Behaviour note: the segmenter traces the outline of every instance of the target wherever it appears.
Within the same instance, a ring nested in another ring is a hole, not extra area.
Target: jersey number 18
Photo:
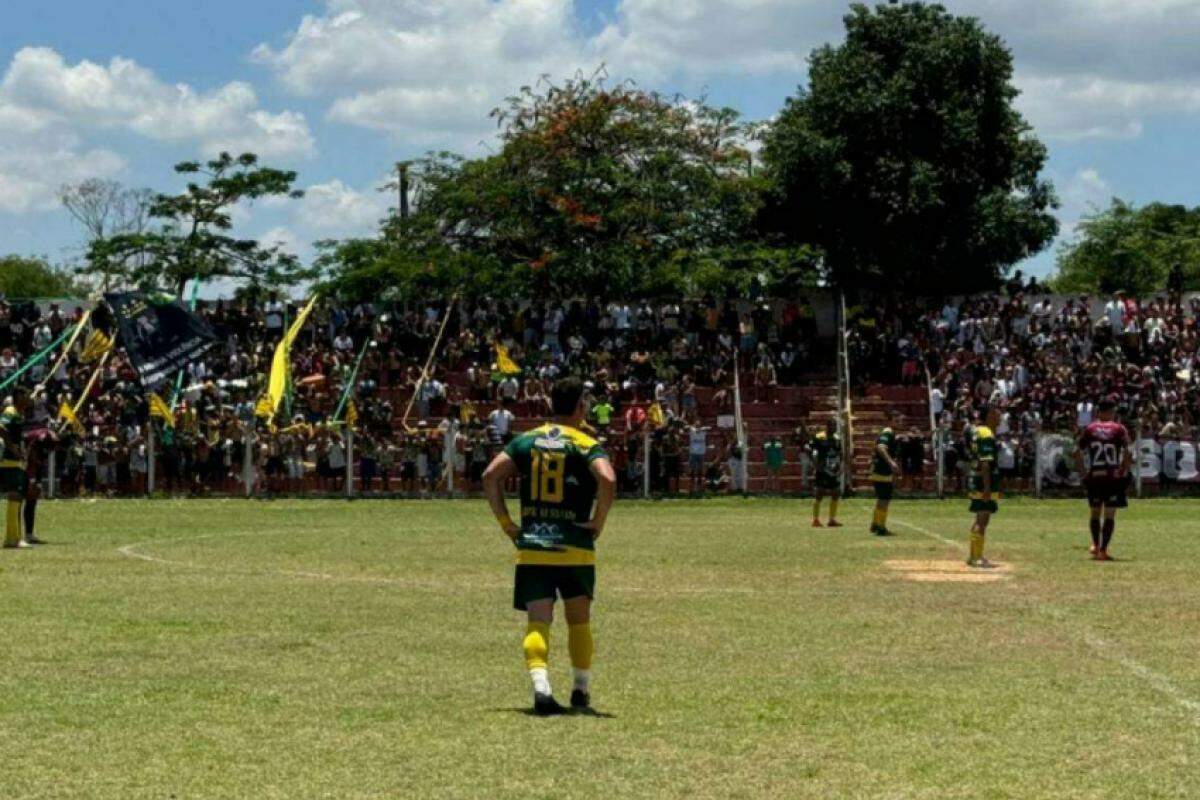
[[[553,504],[563,503],[564,495],[564,477],[566,458],[564,454],[534,450],[532,453],[531,466],[530,495],[532,500]]]

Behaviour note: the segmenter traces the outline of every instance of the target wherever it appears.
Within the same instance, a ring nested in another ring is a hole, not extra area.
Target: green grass
[[[1013,568],[1004,579],[989,583],[913,582],[886,562],[961,559],[968,523],[964,502],[896,502],[893,540],[867,536],[868,504],[845,503],[843,531],[811,530],[806,501],[722,500],[699,503],[619,503],[600,547],[594,696],[603,717],[531,718],[520,647],[523,622],[510,608],[511,553],[480,502],[59,502],[44,505],[40,532],[52,545],[0,555],[3,644],[0,649],[0,797],[7,798],[1035,798],[1200,798],[1200,502],[1137,502],[1120,520],[1112,565],[1087,561],[1084,510],[1081,501],[1005,502],[990,534],[989,555]],[[551,639],[552,674],[560,693],[570,685],[562,620]],[[955,541],[952,546],[901,522]]]

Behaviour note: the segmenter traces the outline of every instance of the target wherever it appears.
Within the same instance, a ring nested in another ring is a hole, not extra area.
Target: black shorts
[[[268,476],[276,476],[282,474],[284,470],[284,465],[282,457],[274,455],[268,458],[265,465],[265,471]]]
[[[841,481],[840,476],[833,474],[822,472],[818,472],[816,475],[815,485],[818,490],[829,491],[839,491],[841,487]]]
[[[1128,478],[1097,478],[1085,481],[1088,505],[1092,508],[1098,508],[1102,506],[1109,508],[1124,508],[1128,507],[1127,491],[1129,483]]]
[[[998,512],[998,504],[996,500],[985,500],[978,498],[974,498],[970,500],[969,513],[985,513],[994,514]]]
[[[594,598],[595,576],[595,569],[594,565],[568,566],[516,565],[514,580],[514,608],[522,611],[527,610],[527,604],[538,600],[562,598],[566,600],[582,596]]]
[[[24,464],[13,461],[10,465],[0,466],[0,495],[7,494],[25,494],[27,477]]]
[[[882,501],[890,501],[894,493],[894,486],[892,482],[888,481],[875,481],[873,484],[876,499]]]

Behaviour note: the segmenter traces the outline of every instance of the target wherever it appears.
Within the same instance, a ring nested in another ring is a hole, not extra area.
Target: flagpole
[[[80,321],[76,326],[74,331],[65,345],[62,353],[53,366],[47,373],[45,378],[35,389],[32,396],[35,397],[39,396],[53,376],[69,356],[70,352],[86,324],[90,320],[91,310],[85,311]]]
[[[331,420],[334,424],[338,421],[348,400],[352,395],[356,386],[361,364],[364,358],[371,341],[370,337],[368,336],[361,349],[349,378],[346,386],[343,391]]]
[[[452,310],[458,299],[458,294],[454,293],[447,307],[446,312],[439,331],[423,369],[419,380],[409,401],[400,424],[408,431],[412,430],[408,424],[408,420],[412,407],[425,383],[430,369],[436,356],[441,341],[451,315]]]
[[[101,373],[112,352],[111,348],[103,354],[96,366],[77,402],[71,408],[72,417],[77,420],[79,412],[85,404],[97,379]]]
[[[30,357],[25,364],[10,376],[0,383],[0,392],[15,383],[26,372],[33,367],[45,360],[52,351],[59,345],[70,335],[66,330],[61,335],[47,347]]]

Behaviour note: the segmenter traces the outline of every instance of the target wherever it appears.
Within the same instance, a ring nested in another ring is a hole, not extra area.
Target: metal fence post
[[[56,450],[52,449],[49,452],[47,466],[47,495],[48,499],[54,499],[56,495],[56,479],[57,475],[56,462]]]
[[[1141,499],[1143,495],[1143,486],[1141,465],[1142,457],[1141,447],[1142,435],[1140,424],[1135,428],[1134,443],[1135,449],[1133,463],[1136,492],[1137,498]]]
[[[245,497],[250,498],[253,494],[254,483],[253,468],[253,449],[256,443],[256,437],[254,431],[247,426],[244,426],[244,440],[243,477],[245,488]]]
[[[936,475],[937,491],[939,499],[944,499],[945,493],[945,439],[946,431],[940,427],[935,430],[936,448],[937,448]]]
[[[347,424],[344,435],[345,441],[345,495],[347,499],[353,498],[353,432]]]
[[[651,478],[650,433],[648,427],[643,427],[643,497],[649,499],[651,495]],[[644,424],[648,425],[648,421]]]
[[[147,424],[147,435],[146,439],[147,455],[147,496],[153,496],[156,488],[156,461],[155,432],[154,427],[152,422]]]

